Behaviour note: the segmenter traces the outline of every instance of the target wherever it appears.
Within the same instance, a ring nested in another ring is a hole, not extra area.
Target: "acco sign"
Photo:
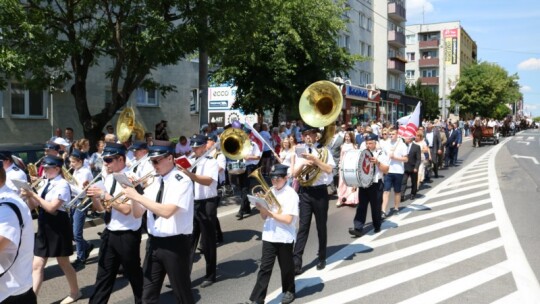
[[[235,100],[236,94],[236,87],[227,87],[223,86],[221,87],[210,87],[208,90],[208,95],[209,109],[216,109],[225,110],[229,109],[233,104]]]
[[[212,94],[213,97],[224,97],[229,96],[230,92],[227,90],[215,90],[217,91],[213,91]]]

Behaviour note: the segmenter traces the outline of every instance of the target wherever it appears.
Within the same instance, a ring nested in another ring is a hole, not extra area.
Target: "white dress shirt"
[[[298,220],[299,212],[299,196],[293,188],[287,185],[282,188],[283,189],[277,190],[273,187],[270,189],[275,196],[281,206],[282,210],[281,214],[292,215],[293,219],[291,223],[287,224],[277,221],[273,218],[267,217],[264,223],[262,236],[262,240],[275,243],[293,243],[296,239],[297,232],[296,231],[296,224]],[[278,212],[278,206],[270,206],[272,212]]]
[[[113,208],[111,210],[111,221],[106,225],[108,230],[113,231],[125,231],[130,230],[135,231],[139,229],[142,222],[142,218],[136,218],[133,216],[133,212],[127,215],[122,214],[121,212]],[[114,178],[113,174],[109,174],[105,179],[104,185],[107,192],[110,191],[113,184]],[[122,192],[123,188],[120,183],[116,183],[116,187],[114,193],[108,193],[113,197]],[[127,173],[127,168],[125,168],[119,173]],[[129,201],[125,204],[130,204],[131,202]]]
[[[17,180],[25,182],[27,182],[27,177],[24,171],[19,168],[14,164],[10,164],[12,165],[6,170],[6,186],[17,193],[20,193],[20,190],[13,184],[12,180]]]
[[[212,178],[212,183],[208,186],[203,185],[196,182],[194,182],[194,199],[197,200],[212,198],[217,196],[217,185],[219,169],[217,161],[214,158],[207,157],[200,161],[196,168],[195,174]]]

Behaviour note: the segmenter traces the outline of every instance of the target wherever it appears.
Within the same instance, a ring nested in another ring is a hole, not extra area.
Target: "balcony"
[[[405,62],[402,61],[396,58],[390,58],[392,59],[388,59],[388,67],[387,67],[389,72],[404,74],[405,72]]]
[[[425,67],[438,67],[439,65],[439,60],[440,58],[436,57],[438,58],[420,59],[418,63],[420,68]]]
[[[433,39],[435,40],[421,41],[419,41],[419,49],[436,49],[439,47],[440,43],[441,42],[437,39]]]
[[[439,77],[421,77],[420,80],[422,85],[439,85]]]
[[[393,1],[388,3],[388,16],[392,19],[398,22],[402,22],[406,21],[406,10],[404,6],[401,4]]]
[[[395,31],[389,31],[388,34],[388,44],[397,48],[403,48],[406,46],[405,43],[405,37],[404,33]]]

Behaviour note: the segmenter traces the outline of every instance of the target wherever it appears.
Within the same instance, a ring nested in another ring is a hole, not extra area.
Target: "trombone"
[[[144,189],[149,186],[153,183],[156,176],[156,175],[153,171],[148,173],[139,179],[135,180],[131,183],[135,186],[137,185],[141,185],[143,189]],[[118,201],[123,195],[122,191],[109,200],[106,200],[102,202],[102,204],[105,209],[109,209],[112,208],[113,204],[125,204],[129,199],[125,197],[121,199],[123,200]]]

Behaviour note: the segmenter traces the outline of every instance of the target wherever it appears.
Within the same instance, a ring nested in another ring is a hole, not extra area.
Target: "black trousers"
[[[327,234],[327,221],[329,204],[327,186],[325,185],[319,185],[321,186],[309,187],[300,187],[299,192],[299,228],[297,238],[297,242],[294,248],[294,261],[296,269],[302,267],[302,258],[308,237],[311,223],[312,215],[315,215],[316,226],[318,234],[319,247],[318,250],[318,257],[320,261],[326,260]]]
[[[245,173],[239,176],[240,182],[240,187],[242,190],[242,200],[240,209],[238,213],[251,213],[251,208],[250,203],[247,197],[247,194],[251,194],[251,190],[257,183],[256,179],[248,177],[258,167],[255,165],[247,165]]]
[[[140,256],[141,230],[133,231],[112,231],[105,229],[101,237],[102,241],[100,247],[98,267],[94,292],[90,298],[89,303],[101,304],[102,303],[108,303],[120,265],[122,265],[124,270],[124,274],[129,281],[133,292],[135,303],[141,303],[143,279]]]
[[[411,181],[411,192],[412,196],[417,194],[418,186],[418,172],[405,171],[403,176],[402,183],[402,189],[401,193],[402,197],[404,197],[406,192],[407,185],[409,177],[410,177]]]
[[[22,294],[14,296],[11,296],[5,299],[0,304],[37,304],[37,299],[32,287],[29,290]]]
[[[191,247],[191,263],[193,263],[193,258],[200,239],[206,263],[206,273],[205,280],[216,281],[216,263],[217,258],[216,239],[217,206],[218,197],[201,200],[195,200],[194,207],[194,223]]]
[[[431,158],[432,158],[431,164],[434,176],[435,177],[437,178],[438,176],[438,172],[439,162],[442,157],[444,157],[444,155],[442,153],[441,155],[437,154],[437,150],[432,147],[430,147]],[[430,179],[430,174],[428,174],[427,178]],[[428,172],[429,173],[430,173],[429,169]]]
[[[356,211],[355,216],[353,221],[355,229],[362,231],[366,220],[368,203],[370,205],[373,224],[374,229],[380,229],[382,222],[381,214],[382,210],[382,199],[384,187],[382,180],[378,181],[380,182],[374,183],[369,187],[365,188],[358,187],[359,202]]]
[[[254,301],[258,303],[264,303],[267,293],[268,286],[271,276],[276,257],[277,257],[281,273],[281,281],[283,293],[288,292],[295,293],[295,284],[294,280],[295,276],[295,271],[293,257],[293,243],[275,243],[263,241],[261,262],[260,269],[258,273],[257,280],[250,297],[250,301]]]
[[[195,303],[191,289],[190,269],[190,255],[191,235],[179,235],[167,237],[156,237],[149,235],[146,254],[144,262],[144,280],[143,303],[159,303],[160,292],[166,274],[169,278],[177,303],[188,304]]]

